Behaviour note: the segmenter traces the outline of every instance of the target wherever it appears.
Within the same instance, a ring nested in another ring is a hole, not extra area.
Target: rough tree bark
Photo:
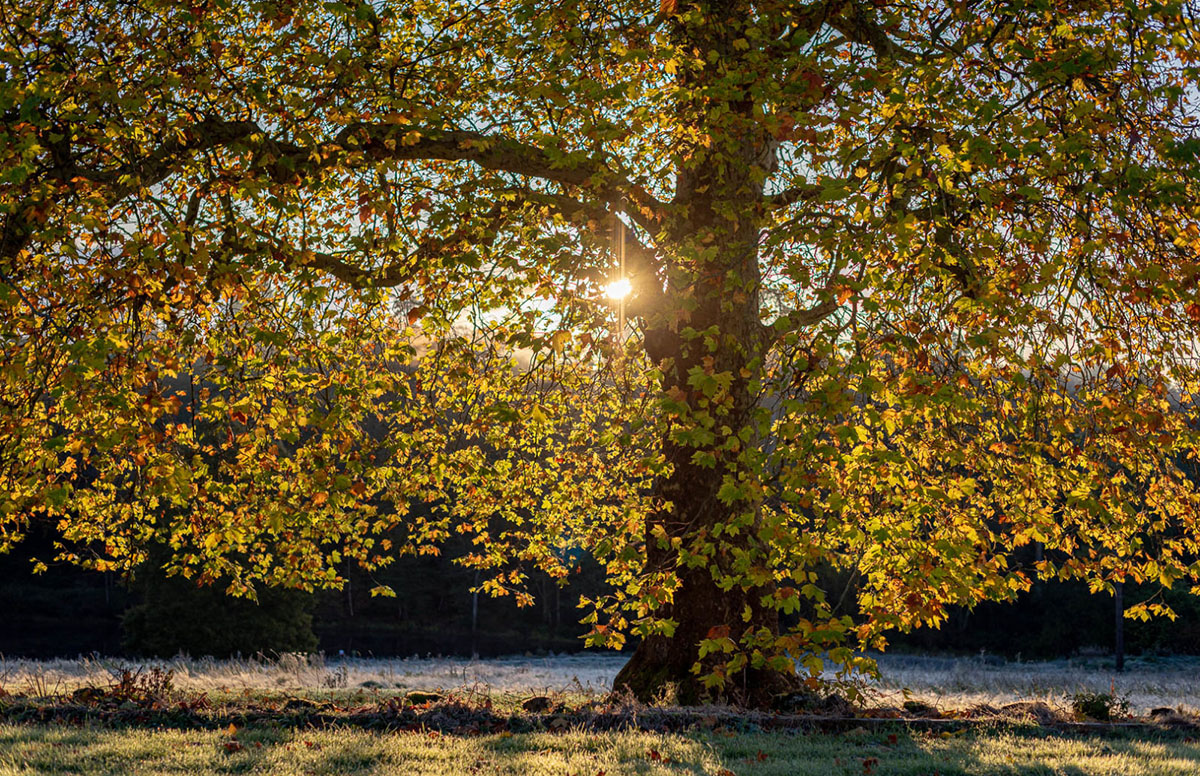
[[[734,376],[718,426],[728,426],[734,434],[750,423],[759,399],[750,392],[751,375],[767,346],[760,314],[759,244],[763,194],[759,171],[768,172],[775,162],[772,140],[754,123],[751,100],[733,103],[721,126],[705,127],[712,137],[740,137],[740,151],[685,166],[678,175],[674,203],[686,216],[671,236],[679,253],[696,258],[707,246],[709,259],[695,258],[695,270],[686,289],[667,289],[681,311],[689,306],[680,298],[687,294],[695,304],[685,321],[648,330],[644,341],[651,360],[667,365],[661,387],[665,393],[685,396],[693,410],[703,395],[688,384],[689,371],[695,366]],[[713,696],[750,706],[767,706],[778,694],[798,688],[798,677],[765,668],[748,667],[729,677],[717,692],[708,690],[700,679],[714,664],[699,659],[699,645],[716,628],[737,642],[748,633],[780,633],[778,612],[761,601],[773,592],[771,586],[721,588],[714,576],[728,572],[735,551],[757,540],[754,529],[715,537],[714,528],[734,521],[746,505],[728,506],[717,497],[730,453],[719,449],[729,436],[719,436],[708,449],[678,444],[669,437],[663,440],[663,452],[672,472],[657,484],[654,494],[662,507],[646,519],[647,562],[651,570],[674,570],[681,584],[662,616],[679,622],[672,637],[657,635],[644,640],[614,681],[614,690],[630,692],[647,702],[671,687],[678,702],[690,706]],[[679,564],[679,552],[652,537],[663,533],[703,556],[699,547],[709,542],[717,548],[707,564]],[[687,341],[678,333],[681,326],[718,331],[716,349],[697,340]],[[714,453],[720,462],[715,470],[695,463],[697,450]]]
[[[672,637],[652,636],[642,642],[614,682],[615,689],[629,691],[646,702],[673,686],[677,701],[687,705],[701,702],[711,694],[749,706],[768,706],[776,695],[797,688],[797,678],[766,669],[747,669],[727,678],[719,693],[709,693],[700,678],[712,666],[700,664],[698,646],[715,629],[726,629],[735,643],[745,634],[767,632],[779,635],[779,613],[760,601],[772,592],[769,586],[720,588],[713,576],[728,571],[734,550],[756,540],[753,529],[715,539],[714,527],[731,523],[744,506],[732,507],[718,499],[723,473],[693,462],[698,448],[666,439],[663,443],[664,454],[672,469],[670,474],[658,483],[654,494],[663,506],[646,518],[647,562],[652,570],[675,570],[681,584],[662,616],[679,622]],[[714,369],[738,375],[732,387],[729,425],[735,430],[748,421],[756,400],[749,392],[747,379],[741,376],[757,350],[752,344],[758,339],[757,295],[742,303],[721,302],[734,296],[713,292],[712,299],[701,306],[701,320],[692,324],[705,329],[710,319],[720,325],[723,346],[711,355],[689,351],[677,336],[664,332],[650,339],[649,347],[665,348],[674,367],[664,377],[663,391],[681,391],[693,402],[699,393],[687,385],[688,370],[706,356],[714,359]],[[653,538],[659,532],[679,540],[695,554],[704,555],[699,546],[711,541],[717,548],[709,562],[698,566],[679,565],[679,552]]]

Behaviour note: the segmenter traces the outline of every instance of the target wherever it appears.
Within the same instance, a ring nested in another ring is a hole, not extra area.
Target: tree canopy
[[[169,571],[251,595],[256,585],[337,586],[345,562],[374,566],[467,533],[489,592],[518,595],[531,566],[568,580],[581,549],[606,566],[612,595],[582,602],[595,644],[641,643],[618,683],[647,698],[671,682],[686,702],[712,692],[755,703],[790,685],[794,662],[815,677],[825,660],[853,669],[855,647],[885,645],[887,630],[941,622],[950,606],[1011,597],[1038,577],[1192,584],[1200,580],[1195,481],[1200,178],[1196,7],[1192,2],[780,0],[310,2],[306,0],[0,0],[0,542],[17,541],[33,520],[57,524],[64,558],[103,568],[132,569],[154,540],[170,542]],[[828,569],[854,580],[840,600],[819,584]],[[618,303],[603,293],[623,268],[631,293]],[[401,525],[402,544],[380,538]]]

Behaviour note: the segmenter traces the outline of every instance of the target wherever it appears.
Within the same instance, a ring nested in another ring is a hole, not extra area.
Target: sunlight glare
[[[605,291],[606,296],[613,300],[621,300],[630,294],[632,288],[629,279],[622,277],[612,282],[606,286]]]

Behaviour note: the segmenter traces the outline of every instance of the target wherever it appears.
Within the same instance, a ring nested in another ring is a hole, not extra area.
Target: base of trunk
[[[648,703],[673,697],[674,702],[686,706],[697,705],[709,702],[723,702],[750,708],[769,708],[778,696],[799,690],[802,685],[798,676],[765,669],[748,669],[727,678],[723,688],[705,688],[700,676],[692,671],[697,659],[696,645],[662,636],[653,636],[643,641],[614,680],[613,691],[619,693],[630,693],[641,702]]]

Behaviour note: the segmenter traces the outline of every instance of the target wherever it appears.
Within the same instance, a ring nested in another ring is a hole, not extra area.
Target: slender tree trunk
[[[471,595],[471,622],[470,626],[471,642],[471,656],[473,659],[478,657],[477,639],[478,625],[478,611],[479,595],[478,588],[480,580],[480,572],[477,568],[474,573],[474,583]]]
[[[1123,583],[1117,581],[1114,586],[1115,630],[1115,671],[1119,673],[1124,671],[1125,655],[1124,638]]]

